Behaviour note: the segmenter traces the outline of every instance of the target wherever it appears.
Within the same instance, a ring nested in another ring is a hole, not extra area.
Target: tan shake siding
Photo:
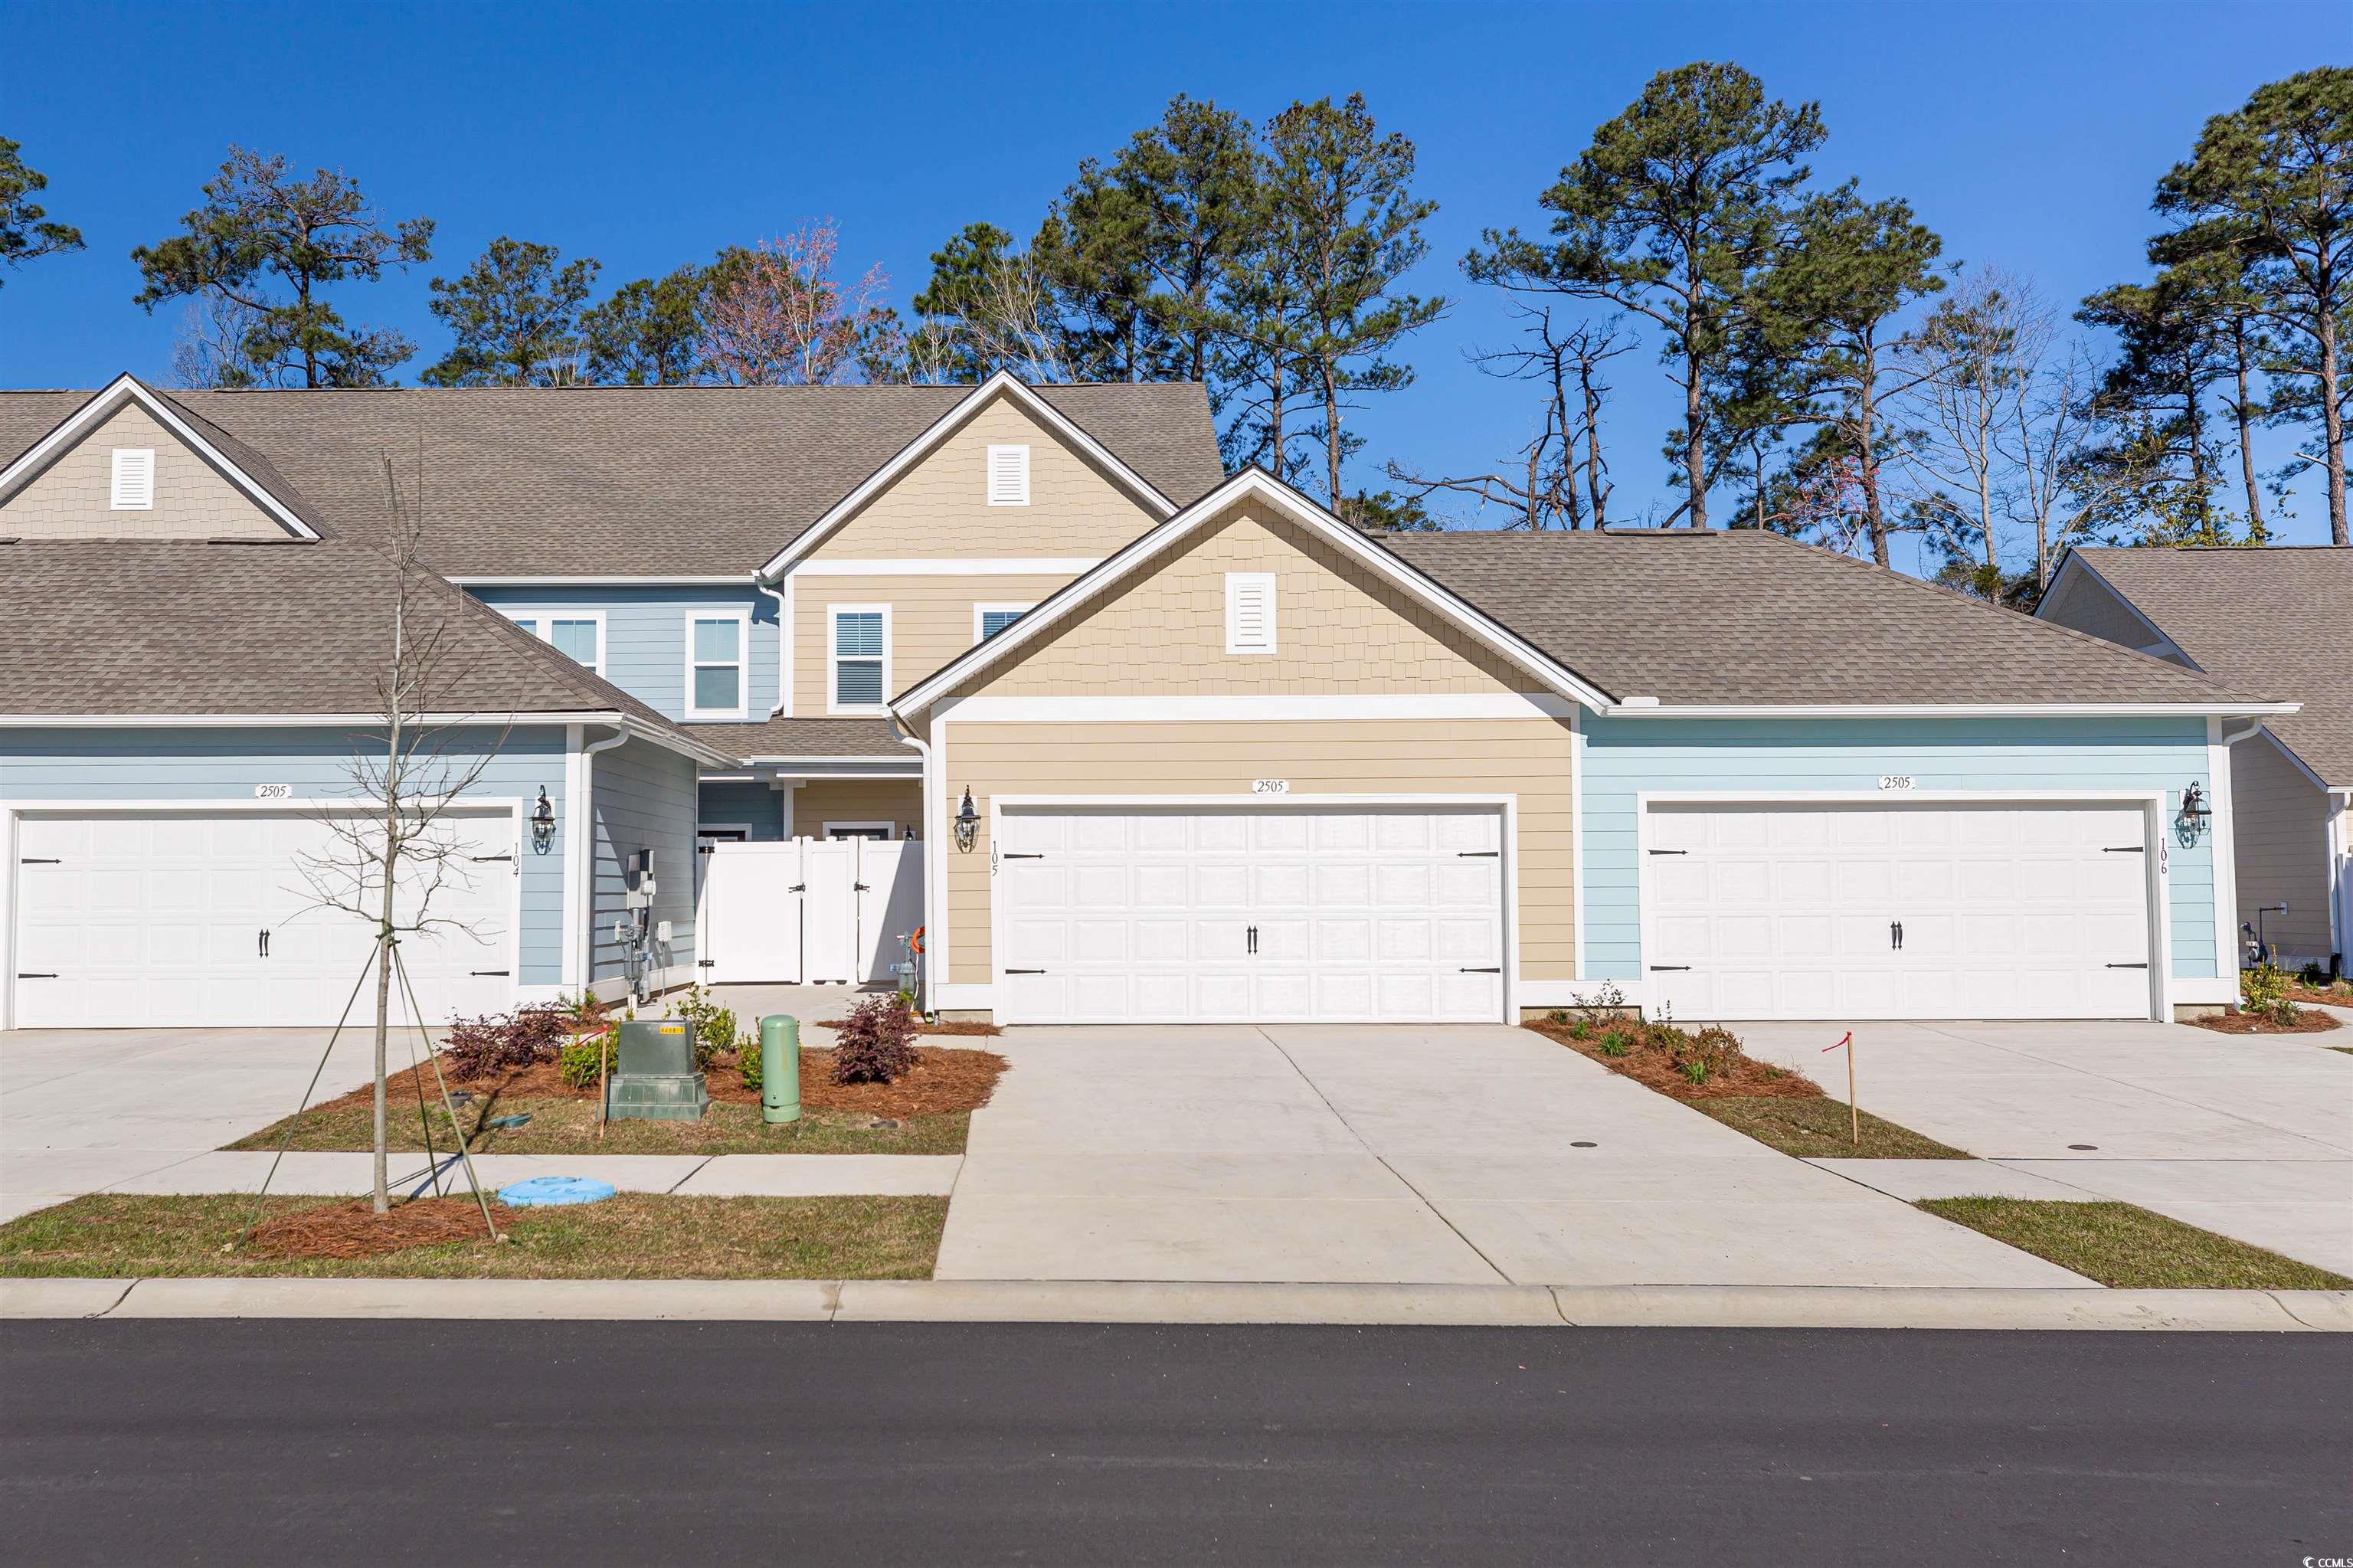
[[[119,409],[0,505],[0,535],[34,539],[133,539],[286,538],[289,532],[141,407],[133,403]],[[151,510],[112,511],[112,449],[150,448],[154,451],[153,506]]]
[[[1262,519],[1245,506],[1231,516],[1205,525],[1168,556],[1104,597],[966,691],[1008,695],[1250,694],[1305,694],[1388,693],[1501,694],[1526,687],[1529,680],[1396,588],[1293,524]],[[1272,573],[1276,579],[1276,648],[1271,653],[1229,654],[1225,651],[1225,577],[1228,572]]]
[[[1001,395],[849,520],[811,555],[813,559],[860,559],[887,557],[1105,556],[1149,529],[1161,515]],[[1028,506],[988,506],[985,473],[987,449],[993,444],[1028,445],[1030,450],[1030,501]]]
[[[926,834],[944,856],[951,981],[987,984],[992,974],[988,810],[995,795],[1216,795],[1248,803],[1255,778],[1288,778],[1293,794],[1514,795],[1517,797],[1518,947],[1523,979],[1575,979],[1572,731],[1566,719],[1503,719],[1072,723],[956,722],[952,717],[934,732],[946,740],[945,781],[938,821]],[[983,823],[973,851],[957,851],[949,821],[969,785]]]
[[[2258,909],[2286,904],[2290,913],[2264,915],[2258,928],[2282,957],[2294,961],[2326,961],[2331,950],[2326,795],[2268,737],[2257,736],[2231,747],[2232,809],[2239,918],[2250,927],[2258,927]]]
[[[884,691],[892,696],[912,686],[970,648],[975,641],[976,604],[1038,603],[1068,583],[1069,576],[976,574],[876,577],[804,576],[794,578],[795,653],[793,713],[814,717],[828,713],[830,620],[827,608],[832,605],[889,605],[891,645]]]
[[[913,779],[813,779],[791,790],[792,829],[796,835],[814,838],[824,837],[826,821],[887,821],[892,824],[892,838],[904,838],[910,830],[921,826],[922,795],[920,781]]]

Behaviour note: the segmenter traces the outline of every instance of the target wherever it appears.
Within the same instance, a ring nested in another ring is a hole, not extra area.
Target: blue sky
[[[19,0],[0,68],[0,127],[51,180],[50,212],[82,228],[90,250],[17,270],[0,287],[0,386],[92,386],[121,368],[164,378],[179,310],[139,311],[130,248],[170,233],[232,141],[348,170],[387,213],[438,219],[434,263],[343,298],[347,315],[400,325],[434,357],[447,340],[425,310],[427,276],[456,271],[501,233],[601,259],[606,287],[829,214],[842,226],[845,261],[884,264],[899,304],[923,284],[928,253],[963,222],[987,217],[1025,237],[1083,155],[1108,154],[1180,90],[1263,117],[1295,99],[1362,90],[1378,119],[1419,143],[1421,191],[1440,203],[1420,290],[1458,295],[1459,305],[1409,348],[1419,382],[1356,418],[1371,442],[1356,480],[1390,456],[1433,470],[1487,468],[1524,439],[1528,396],[1469,370],[1461,351],[1507,335],[1502,301],[1463,285],[1455,265],[1485,225],[1542,223],[1534,197],[1654,72],[1697,58],[1737,60],[1780,98],[1819,100],[1831,134],[1817,171],[1911,200],[1957,258],[2023,270],[2061,302],[2141,272],[2152,185],[2211,114],[2237,106],[2257,84],[2345,54],[2345,11],[2333,5],[201,5]],[[1621,505],[1667,495],[1658,444],[1673,415],[1668,389],[1646,354],[1621,361],[1610,432]],[[2326,542],[2319,493],[2307,478],[2287,538]]]

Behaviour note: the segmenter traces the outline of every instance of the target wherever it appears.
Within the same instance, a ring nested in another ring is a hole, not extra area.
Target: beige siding
[[[2330,952],[2329,880],[2326,795],[2265,736],[2231,747],[2232,805],[2239,918],[2255,925],[2258,908],[2287,904],[2289,915],[2264,915],[2260,929],[2281,955],[2295,963],[2310,960],[2325,964]]]
[[[1575,979],[1572,733],[1568,723],[1542,718],[1441,721],[1324,720],[1308,722],[996,723],[951,720],[934,729],[946,746],[940,818],[924,835],[944,847],[951,980],[983,984],[992,980],[988,803],[993,795],[1213,795],[1248,800],[1254,778],[1285,777],[1294,794],[1512,795],[1517,798],[1518,948],[1524,979]],[[956,850],[948,821],[969,785],[984,823],[973,851]]]
[[[0,535],[33,539],[131,539],[285,538],[288,531],[135,402],[120,408],[0,505]],[[142,511],[111,510],[111,450],[120,447],[152,449],[155,452],[153,509]]]
[[[1299,694],[1393,693],[1503,694],[1531,683],[1455,628],[1294,524],[1260,514],[1244,503],[1234,514],[1204,526],[1169,557],[1097,600],[1037,646],[982,676],[959,694],[1039,695],[1240,694]],[[1277,643],[1272,653],[1228,654],[1225,635],[1225,575],[1236,571],[1275,575]]]
[[[1160,515],[1002,395],[849,520],[811,555],[813,559],[1108,556],[1155,524]],[[990,507],[985,487],[986,449],[992,444],[1027,444],[1030,449],[1030,504]]]
[[[895,696],[968,649],[975,640],[975,605],[984,603],[1038,603],[1066,584],[1068,576],[982,574],[877,577],[810,576],[794,577],[795,654],[793,711],[797,716],[822,716],[828,710],[829,605],[885,605],[890,606],[890,656],[884,691]]]
[[[905,837],[910,830],[921,827],[922,792],[919,779],[816,779],[804,782],[791,791],[792,830],[797,836],[824,837],[826,821],[890,821],[893,839]]]

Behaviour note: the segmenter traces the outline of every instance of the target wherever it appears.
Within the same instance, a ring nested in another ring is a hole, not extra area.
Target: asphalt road
[[[2353,1336],[1774,1331],[323,1321],[17,1322],[0,1326],[0,1555],[11,1563],[2202,1563],[2297,1564],[2308,1555],[2353,1557]]]

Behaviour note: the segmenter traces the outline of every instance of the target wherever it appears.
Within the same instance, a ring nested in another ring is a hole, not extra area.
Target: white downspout
[[[782,715],[789,697],[791,641],[793,630],[786,594],[755,577],[754,582],[754,589],[775,599],[778,609],[779,648],[777,661],[778,684],[777,701],[772,705],[770,718]]]
[[[896,740],[917,750],[922,758],[921,807],[922,840],[924,843],[921,927],[932,939],[926,947],[937,947],[937,931],[934,920],[933,880],[944,863],[945,849],[935,842],[936,816],[933,793],[932,751],[929,744],[903,728],[896,713],[886,711],[886,719]],[[920,1011],[933,1012],[934,972],[927,952],[922,964],[923,991],[918,1000]]]
[[[2337,958],[2340,974],[2353,971],[2353,955],[2348,952],[2348,938],[2353,938],[2353,789],[2329,791],[2333,806],[2327,819],[2327,846],[2330,852],[2328,870],[2331,878],[2330,919],[2332,951]]]
[[[627,729],[618,729],[610,737],[585,745],[580,751],[579,799],[571,804],[575,824],[571,873],[577,876],[585,918],[572,938],[577,945],[580,980],[584,993],[594,993],[593,957],[597,913],[594,895],[594,870],[593,759],[596,754],[625,744],[630,737]]]

